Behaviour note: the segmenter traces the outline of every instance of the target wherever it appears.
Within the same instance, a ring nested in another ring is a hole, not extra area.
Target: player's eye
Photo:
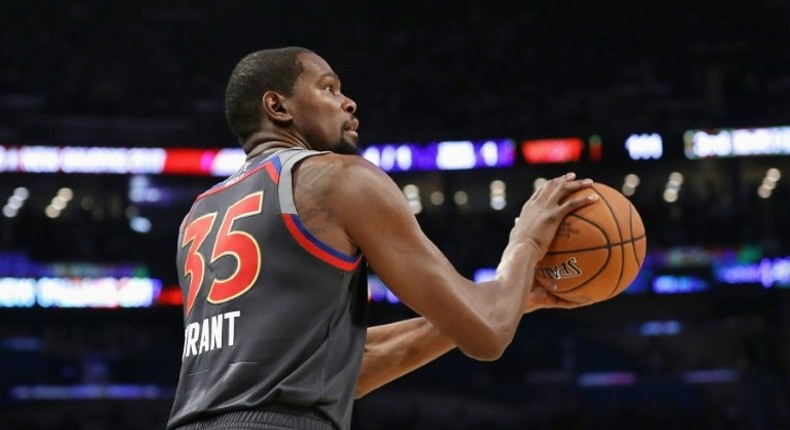
[[[337,90],[336,89],[335,85],[331,84],[330,84],[326,86],[325,89],[333,93]]]

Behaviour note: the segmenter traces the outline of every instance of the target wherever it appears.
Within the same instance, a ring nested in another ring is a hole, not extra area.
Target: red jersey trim
[[[275,184],[279,184],[280,175],[280,171],[282,167],[279,157],[275,156],[262,164],[245,173],[237,178],[219,184],[213,188],[206,191],[198,196],[195,200],[198,200],[223,190],[230,186],[234,185],[246,179],[253,174],[262,169],[266,170]]]

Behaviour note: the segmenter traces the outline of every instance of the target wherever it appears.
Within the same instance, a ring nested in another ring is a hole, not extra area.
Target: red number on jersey
[[[232,231],[233,224],[237,219],[262,213],[262,203],[263,193],[259,192],[244,197],[229,208],[223,220],[213,249],[211,263],[213,263],[223,256],[231,256],[237,260],[236,271],[226,279],[214,279],[208,295],[208,301],[212,303],[221,303],[232,299],[242,294],[251,287],[258,278],[261,266],[261,253],[257,242],[252,236],[242,230]]]
[[[196,296],[203,281],[205,270],[205,261],[199,249],[212,227],[216,216],[216,212],[198,218],[187,225],[184,230],[182,248],[191,243],[184,267],[184,278],[190,275],[190,280],[186,304],[186,314],[190,312]]]
[[[225,255],[236,259],[236,271],[225,279],[214,279],[206,299],[212,303],[221,303],[237,297],[250,289],[260,274],[261,262],[261,255],[258,243],[251,235],[243,231],[232,229],[235,221],[241,218],[258,214],[262,212],[263,191],[244,197],[229,207],[221,223],[213,248],[210,265]],[[187,225],[184,230],[182,248],[190,244],[184,268],[184,278],[191,276],[186,305],[186,314],[190,312],[203,281],[205,272],[205,259],[199,249],[213,227],[217,213],[215,212],[200,217]]]

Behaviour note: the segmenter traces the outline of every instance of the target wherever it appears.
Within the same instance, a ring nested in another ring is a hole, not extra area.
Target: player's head
[[[356,104],[340,92],[340,80],[325,60],[308,49],[297,47],[289,47],[258,51],[248,55],[239,62],[231,75],[226,90],[226,118],[231,129],[244,145],[250,136],[263,130],[276,134],[284,133],[303,142],[310,148],[345,153],[358,153],[356,147],[358,122],[354,115]]]

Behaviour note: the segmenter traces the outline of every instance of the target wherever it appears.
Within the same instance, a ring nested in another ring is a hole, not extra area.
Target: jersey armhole
[[[311,233],[303,224],[296,209],[293,194],[293,184],[292,169],[299,162],[309,157],[325,154],[327,152],[309,151],[302,151],[292,155],[283,161],[278,189],[280,208],[284,223],[291,235],[298,244],[309,253],[320,260],[334,267],[344,271],[353,271],[358,267],[362,259],[362,255],[360,251],[355,255],[350,255],[337,250],[322,241]]]

